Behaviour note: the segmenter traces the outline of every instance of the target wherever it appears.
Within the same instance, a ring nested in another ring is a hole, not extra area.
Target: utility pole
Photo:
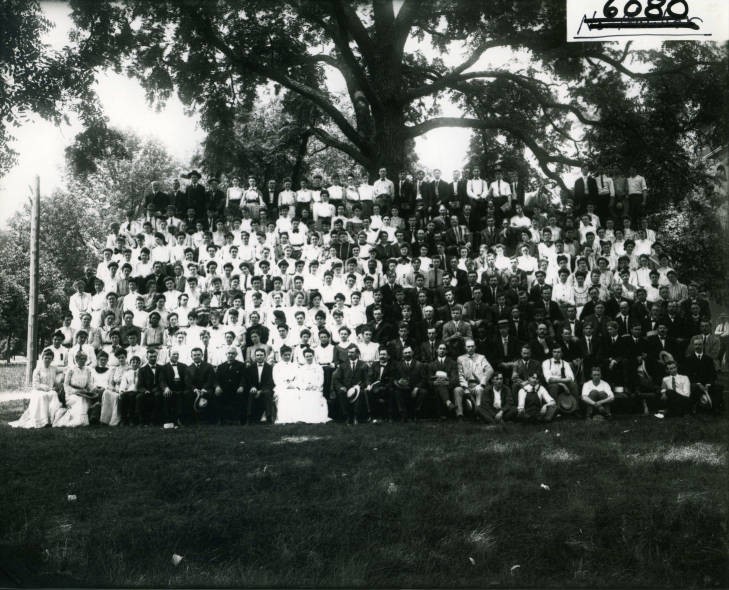
[[[25,377],[26,385],[30,386],[32,382],[32,377],[37,357],[37,317],[39,278],[39,235],[40,213],[40,177],[36,174],[35,181],[35,189],[32,202],[30,237],[30,286],[27,331],[27,360]]]

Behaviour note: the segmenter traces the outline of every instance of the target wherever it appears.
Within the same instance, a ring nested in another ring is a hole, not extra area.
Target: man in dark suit
[[[419,344],[419,354],[418,356],[421,361],[425,363],[430,363],[436,358],[437,350],[440,340],[437,333],[437,328],[433,326],[426,329],[426,338]]]
[[[447,348],[444,342],[437,345],[435,358],[427,365],[429,380],[430,384],[438,399],[439,415],[441,420],[446,420],[449,413],[455,409],[455,404],[453,398],[454,392],[459,386],[458,366],[456,360],[446,356]]]
[[[185,382],[186,390],[185,399],[185,405],[194,409],[199,414],[206,416],[209,421],[214,415],[214,410],[212,406],[214,402],[215,375],[213,366],[203,360],[203,350],[199,347],[194,347],[191,352],[192,358],[192,362],[187,368],[185,375]]]
[[[273,395],[274,386],[272,366],[265,361],[265,350],[259,349],[254,352],[254,364],[245,368],[244,379],[244,403],[246,410],[245,423],[259,423],[265,410],[267,424],[273,424],[275,415]]]
[[[413,346],[414,343],[410,336],[409,327],[406,323],[400,322],[398,325],[398,336],[387,343],[389,353],[392,360],[398,362],[402,359],[405,348]]]
[[[208,179],[207,205],[208,209],[215,211],[216,215],[220,216],[224,215],[225,209],[226,195],[219,187],[219,181],[217,177],[212,177]],[[213,227],[208,229],[212,232],[215,228]]]
[[[411,180],[407,178],[408,174],[407,171],[401,171],[399,175],[399,179],[397,183],[395,183],[395,201],[398,205],[403,216],[409,216],[415,211],[415,186]]]
[[[607,321],[605,331],[600,345],[602,365],[602,374],[606,380],[610,383],[613,388],[617,385],[624,385],[624,379],[623,362],[625,358],[623,346],[618,333],[618,325],[613,321]]]
[[[477,286],[472,289],[472,294],[473,298],[465,303],[463,307],[463,319],[471,322],[475,327],[484,323],[488,325],[492,324],[493,318],[490,307],[483,299],[483,290],[481,286]]]
[[[564,317],[561,308],[556,302],[552,300],[552,287],[546,284],[541,291],[541,298],[533,304],[532,315],[534,315],[534,310],[540,308],[544,310],[545,314],[545,321],[552,323],[556,321],[563,321]]]
[[[394,390],[397,409],[401,421],[405,422],[411,419],[416,421],[420,412],[427,391],[425,387],[426,368],[424,364],[414,359],[414,351],[412,346],[408,345],[402,350],[402,359],[397,365],[397,377]]]
[[[185,198],[187,209],[194,208],[196,218],[200,219],[204,218],[207,207],[207,195],[204,187],[199,182],[201,176],[195,169],[187,175],[191,182],[186,188],[185,193]]]
[[[265,206],[268,211],[271,211],[274,206],[278,203],[278,191],[276,185],[276,180],[269,180],[267,184],[266,189],[262,192],[262,196]]]
[[[694,336],[691,342],[694,352],[683,362],[683,371],[689,379],[691,386],[691,397],[699,407],[717,414],[723,413],[723,386],[717,383],[717,373],[713,359],[702,351],[702,336]]]
[[[525,204],[525,184],[524,180],[520,179],[517,171],[513,170],[508,172],[508,182],[510,187],[513,200],[513,203],[518,203],[523,207]]]
[[[161,368],[162,376],[162,388],[163,392],[162,401],[162,417],[163,423],[176,423],[181,426],[184,417],[189,416],[192,411],[192,406],[184,407],[183,402],[185,398],[186,386],[185,379],[187,370],[187,366],[179,362],[179,351],[172,347],[170,354],[170,362]]]
[[[169,196],[168,205],[173,205],[178,216],[184,216],[188,207],[185,192],[181,190],[179,179],[174,179],[172,183],[172,190]]]
[[[575,208],[577,212],[583,212],[588,203],[596,204],[598,196],[598,189],[596,179],[590,175],[589,166],[583,165],[581,171],[581,177],[576,180],[573,191],[574,197]]]
[[[511,375],[511,387],[513,391],[518,391],[521,387],[527,383],[529,375],[536,373],[543,376],[541,364],[539,361],[532,358],[532,350],[530,344],[522,344],[520,351],[520,358],[513,365]]]
[[[394,339],[395,334],[395,330],[391,324],[385,321],[382,307],[375,307],[373,310],[373,320],[368,324],[372,331],[372,341],[384,346],[389,342]]]
[[[342,362],[333,373],[332,386],[340,407],[341,415],[345,417],[348,424],[355,424],[366,415],[367,408],[367,396],[365,390],[367,386],[368,370],[367,364],[359,360],[359,350],[353,342],[347,349],[347,362]]]
[[[236,348],[231,346],[226,352],[226,361],[217,367],[216,373],[215,390],[217,419],[220,424],[227,419],[243,423],[244,413],[242,403],[245,386],[244,379],[245,365],[236,358],[238,352]]]
[[[167,194],[160,190],[160,183],[154,180],[151,184],[151,192],[145,196],[144,203],[145,208],[152,203],[153,207],[153,211],[158,215],[163,215],[166,211],[169,201],[169,197]]]
[[[592,366],[599,366],[602,353],[601,348],[601,342],[599,338],[595,336],[592,324],[585,324],[581,334],[578,338],[577,347],[580,352],[580,357],[582,360],[582,367],[580,376],[582,381],[586,381],[591,375]]]
[[[508,319],[500,319],[497,321],[498,331],[490,344],[490,353],[488,356],[489,361],[495,369],[507,375],[511,375],[514,364],[519,359],[521,346],[517,339],[510,332],[509,323]]]
[[[672,359],[676,361],[680,360],[680,353],[678,344],[675,338],[668,337],[668,329],[664,322],[658,321],[656,333],[651,335],[646,339],[647,353],[647,358],[646,362],[648,369],[657,385],[660,384],[660,380],[667,375],[667,361]]]
[[[151,348],[147,353],[147,364],[140,368],[139,373],[139,385],[137,394],[135,400],[135,411],[139,424],[146,426],[158,422],[161,414],[162,398],[163,391],[162,386],[161,368],[157,363],[157,351]]]
[[[368,406],[372,417],[384,418],[391,420],[396,415],[396,403],[395,382],[398,378],[397,369],[397,364],[391,361],[387,347],[381,346],[378,353],[378,360],[369,368],[368,385],[366,389],[369,401]]]

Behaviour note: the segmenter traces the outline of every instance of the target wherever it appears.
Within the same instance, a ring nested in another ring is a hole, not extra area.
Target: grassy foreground
[[[547,427],[485,427],[472,424],[362,425],[352,428],[334,424],[311,426],[186,428],[181,430],[88,428],[71,431],[14,431],[5,423],[20,414],[22,401],[0,405],[0,468],[3,474],[0,537],[0,585],[229,586],[633,586],[708,587],[729,585],[727,420],[692,418],[673,420],[627,417],[610,422],[559,421]],[[173,553],[184,557],[177,567],[172,562]]]

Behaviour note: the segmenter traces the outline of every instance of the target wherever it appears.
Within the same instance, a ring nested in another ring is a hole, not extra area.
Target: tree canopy
[[[72,0],[80,58],[93,67],[110,66],[139,78],[152,99],[164,100],[175,91],[189,108],[199,110],[203,126],[211,136],[232,129],[242,113],[249,112],[260,86],[273,85],[304,100],[310,108],[306,131],[325,145],[340,150],[370,171],[382,165],[397,169],[404,165],[409,142],[435,128],[460,127],[495,131],[530,151],[546,175],[557,178],[558,165],[576,165],[590,152],[588,143],[574,140],[575,130],[601,124],[601,110],[607,108],[599,89],[623,86],[620,97],[627,94],[627,80],[716,67],[720,57],[709,52],[689,51],[667,66],[636,74],[629,67],[632,52],[607,43],[564,43],[565,4],[563,0],[482,1],[358,0],[222,0],[195,2],[127,0],[123,2]],[[473,70],[482,57],[503,48],[520,53],[522,65],[503,64],[488,70]],[[441,107],[447,99],[463,107],[464,117],[441,117]],[[445,52],[464,55],[460,63],[449,67],[441,56]],[[338,76],[346,87],[346,101],[330,88]]]

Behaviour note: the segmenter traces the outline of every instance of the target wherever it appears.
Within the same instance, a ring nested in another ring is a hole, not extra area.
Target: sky
[[[102,106],[111,126],[132,130],[141,136],[155,138],[162,142],[171,154],[184,163],[188,162],[199,147],[204,135],[198,125],[198,117],[186,115],[182,103],[173,96],[159,112],[149,105],[138,81],[110,71],[98,76],[96,89]],[[37,117],[11,131],[16,139],[12,146],[19,154],[17,165],[0,181],[0,226],[27,201],[35,175],[40,175],[41,193],[48,194],[63,184],[64,150],[82,128],[78,120],[72,119],[69,125],[56,126]],[[415,148],[422,166],[428,168],[440,167],[448,179],[451,171],[463,166],[470,136],[470,130],[441,128],[417,138]],[[55,48],[60,48],[67,43],[67,36],[72,26],[69,6],[64,2],[42,2],[41,7],[46,17],[55,25],[43,40]],[[474,69],[486,69],[491,64],[519,63],[520,55],[492,49],[475,65]],[[458,50],[442,56],[447,67],[462,62],[463,56]],[[442,116],[459,116],[460,112],[454,105],[445,105]],[[329,79],[335,90],[345,87],[340,77],[332,75]]]

